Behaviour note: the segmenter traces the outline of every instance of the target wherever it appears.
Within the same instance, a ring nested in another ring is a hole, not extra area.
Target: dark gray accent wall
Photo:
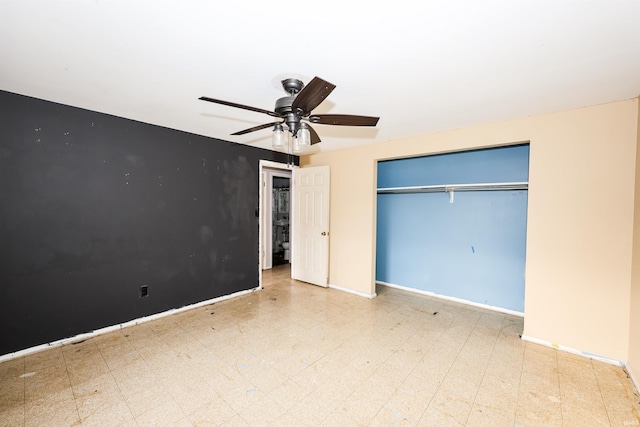
[[[145,316],[255,287],[259,284],[258,253],[259,163],[262,159],[286,163],[287,155],[174,130],[6,92],[0,92],[0,355],[65,338]],[[141,297],[141,286],[147,286],[148,296]]]

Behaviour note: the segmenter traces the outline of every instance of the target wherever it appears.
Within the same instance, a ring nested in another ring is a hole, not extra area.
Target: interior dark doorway
[[[290,263],[290,228],[289,224],[290,214],[290,178],[279,176],[272,176],[272,188],[272,265],[275,266]]]

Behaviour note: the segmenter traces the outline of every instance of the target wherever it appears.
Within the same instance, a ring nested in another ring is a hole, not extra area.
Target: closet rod
[[[505,182],[503,183],[488,183],[466,184],[453,184],[441,185],[419,186],[396,187],[382,188],[377,189],[377,194],[422,193],[449,192],[474,191],[497,191],[520,190],[528,190],[528,182]]]

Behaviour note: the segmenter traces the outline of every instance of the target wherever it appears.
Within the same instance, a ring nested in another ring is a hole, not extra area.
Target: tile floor
[[[623,369],[519,340],[523,319],[380,286],[378,298],[371,300],[335,290],[290,281],[288,265],[264,273],[264,290],[94,338],[0,363],[0,426],[119,426],[204,426],[209,425],[340,426],[377,425],[462,426],[640,426],[640,399]]]

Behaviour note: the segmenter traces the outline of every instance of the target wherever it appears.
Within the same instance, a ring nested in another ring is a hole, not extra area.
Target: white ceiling
[[[316,75],[338,86],[314,112],[381,116],[377,128],[313,125],[323,142],[313,148],[325,151],[496,121],[633,98],[640,95],[640,1],[544,1],[435,1],[431,0],[278,2],[259,0],[200,1],[50,0],[0,0],[0,89],[235,142],[270,148],[270,130],[232,137],[230,133],[274,120],[267,115],[200,101],[202,95],[271,110],[277,98],[286,95],[278,82],[284,77],[297,77],[306,82]]]

